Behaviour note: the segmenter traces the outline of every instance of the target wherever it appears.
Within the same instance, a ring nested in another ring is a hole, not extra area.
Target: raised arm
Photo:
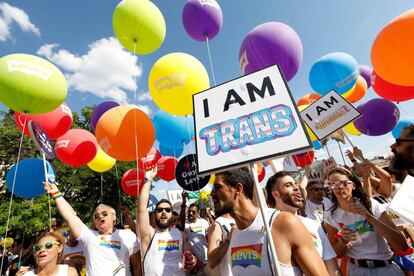
[[[47,193],[54,198],[58,211],[61,217],[67,222],[73,236],[77,239],[80,237],[82,229],[83,223],[80,219],[76,214],[76,213],[70,204],[66,201],[56,185],[51,183],[44,183],[44,188]]]
[[[186,203],[188,195],[189,194],[185,191],[183,191],[182,194],[182,202],[179,216],[182,229],[185,229],[186,211]]]
[[[150,226],[149,215],[147,209],[149,198],[151,185],[153,180],[157,173],[157,167],[155,166],[147,171],[146,170],[145,176],[147,180],[146,183],[142,186],[141,191],[139,197],[137,201],[136,220],[136,232],[140,239],[143,246],[142,247],[143,252],[141,254],[145,255],[147,248],[144,246],[147,245],[147,246],[155,230]]]
[[[127,206],[121,206],[120,210],[121,214],[124,219],[124,224],[127,224],[132,232],[136,233],[136,224],[134,220],[131,217],[129,213],[129,210]]]
[[[372,169],[379,178],[379,185],[376,192],[388,198],[391,197],[392,193],[392,179],[390,174],[386,171],[385,170],[369,161],[367,161],[368,166]],[[372,182],[372,178],[376,178],[372,177],[371,176],[371,180]]]

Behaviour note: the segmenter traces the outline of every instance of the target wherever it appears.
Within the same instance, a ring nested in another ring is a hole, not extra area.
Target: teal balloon
[[[64,76],[58,68],[51,63],[43,59],[36,56],[25,54],[12,54],[0,58],[0,101],[13,110],[22,113],[37,114],[41,114],[49,112],[60,106],[64,101],[67,95],[67,84]]]
[[[359,70],[357,61],[351,56],[345,53],[335,52],[324,56],[317,60],[312,66],[309,75],[309,81],[313,90],[320,94],[324,95],[333,90],[341,94],[343,94],[350,90],[355,85],[359,75]]]
[[[317,140],[313,141],[313,146],[315,150],[318,150],[322,148],[322,144]]]
[[[179,148],[170,148],[161,144],[159,146],[159,150],[162,155],[165,156],[169,156],[176,157],[176,158],[180,157],[183,152],[183,147]]]
[[[21,161],[13,165],[9,170],[6,175],[6,183],[8,191],[19,197],[29,199],[37,197],[43,195],[45,192],[43,186],[43,182],[45,182],[45,176],[44,163],[43,159],[35,158],[30,158]],[[54,169],[50,163],[46,160],[47,174],[47,178],[50,183],[55,183],[55,173]]]
[[[183,148],[185,144],[188,144],[194,136],[194,123],[193,116],[190,115],[186,116],[180,116],[172,115],[162,110],[158,110],[154,116],[153,121],[154,126],[156,131],[156,139],[164,146],[171,148]]]
[[[410,119],[406,119],[404,120],[400,120],[397,124],[392,131],[392,134],[394,138],[399,138],[401,134],[401,133],[406,126],[410,125],[414,125],[414,120]]]

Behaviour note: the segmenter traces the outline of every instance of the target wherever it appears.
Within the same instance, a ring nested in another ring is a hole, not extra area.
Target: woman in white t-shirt
[[[36,275],[61,276],[78,276],[75,268],[66,266],[58,264],[62,259],[63,251],[64,237],[60,234],[56,232],[45,232],[38,237],[34,246],[33,247],[33,252],[36,263],[36,268],[30,268],[26,266],[22,266],[19,270],[16,275],[19,276],[23,275],[28,276]]]
[[[403,251],[407,250],[407,245],[404,237],[393,223],[386,213],[375,200],[370,200],[364,192],[360,180],[347,169],[340,167],[330,171],[325,182],[331,189],[333,193],[332,202],[332,207],[326,211],[325,216],[326,227],[329,239],[339,258],[345,255],[349,257],[348,268],[348,275],[404,275],[397,265],[391,261],[393,254],[387,243]]]

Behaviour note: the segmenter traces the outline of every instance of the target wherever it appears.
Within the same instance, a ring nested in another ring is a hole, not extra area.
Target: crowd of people
[[[277,275],[315,275],[410,275],[414,269],[412,243],[414,236],[413,226],[387,210],[388,205],[406,176],[414,174],[414,124],[406,127],[391,148],[394,156],[386,170],[365,159],[361,150],[356,147],[346,153],[353,166],[337,166],[319,178],[310,178],[307,173],[296,176],[281,170],[268,179],[264,191],[268,207],[263,209],[263,219],[250,170],[242,168],[216,173],[211,196],[214,210],[201,210],[199,205],[192,203],[187,207],[188,195],[183,191],[180,213],[174,212],[172,203],[162,198],[150,214],[147,209],[151,185],[157,173],[157,167],[149,169],[145,176],[147,180],[142,187],[137,203],[135,220],[131,217],[128,209],[124,206],[120,211],[128,227],[121,229],[115,228],[116,210],[110,206],[101,204],[96,207],[91,227],[81,220],[55,184],[45,183],[45,190],[54,199],[58,212],[70,229],[68,239],[53,231],[42,233],[33,241],[21,231],[9,231],[8,236],[11,240],[6,255],[2,257],[2,275],[222,275]],[[273,247],[268,243],[273,239]],[[272,254],[276,251],[276,260]]]

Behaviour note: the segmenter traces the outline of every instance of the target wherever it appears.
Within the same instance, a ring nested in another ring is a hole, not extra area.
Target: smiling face
[[[44,267],[50,264],[57,264],[58,258],[59,256],[62,252],[63,248],[63,245],[53,236],[49,235],[40,239],[33,247],[34,254],[35,260],[38,266],[43,267]]]
[[[349,180],[349,179],[346,175],[338,173],[332,173],[328,178],[327,182],[334,195],[335,195],[338,200],[338,201],[343,200],[349,200],[353,197],[352,192],[355,188],[355,183]]]
[[[94,217],[94,221],[96,229],[101,233],[105,233],[112,230],[113,229],[116,218],[114,211],[112,208],[105,206],[97,206],[99,207],[95,210]]]

